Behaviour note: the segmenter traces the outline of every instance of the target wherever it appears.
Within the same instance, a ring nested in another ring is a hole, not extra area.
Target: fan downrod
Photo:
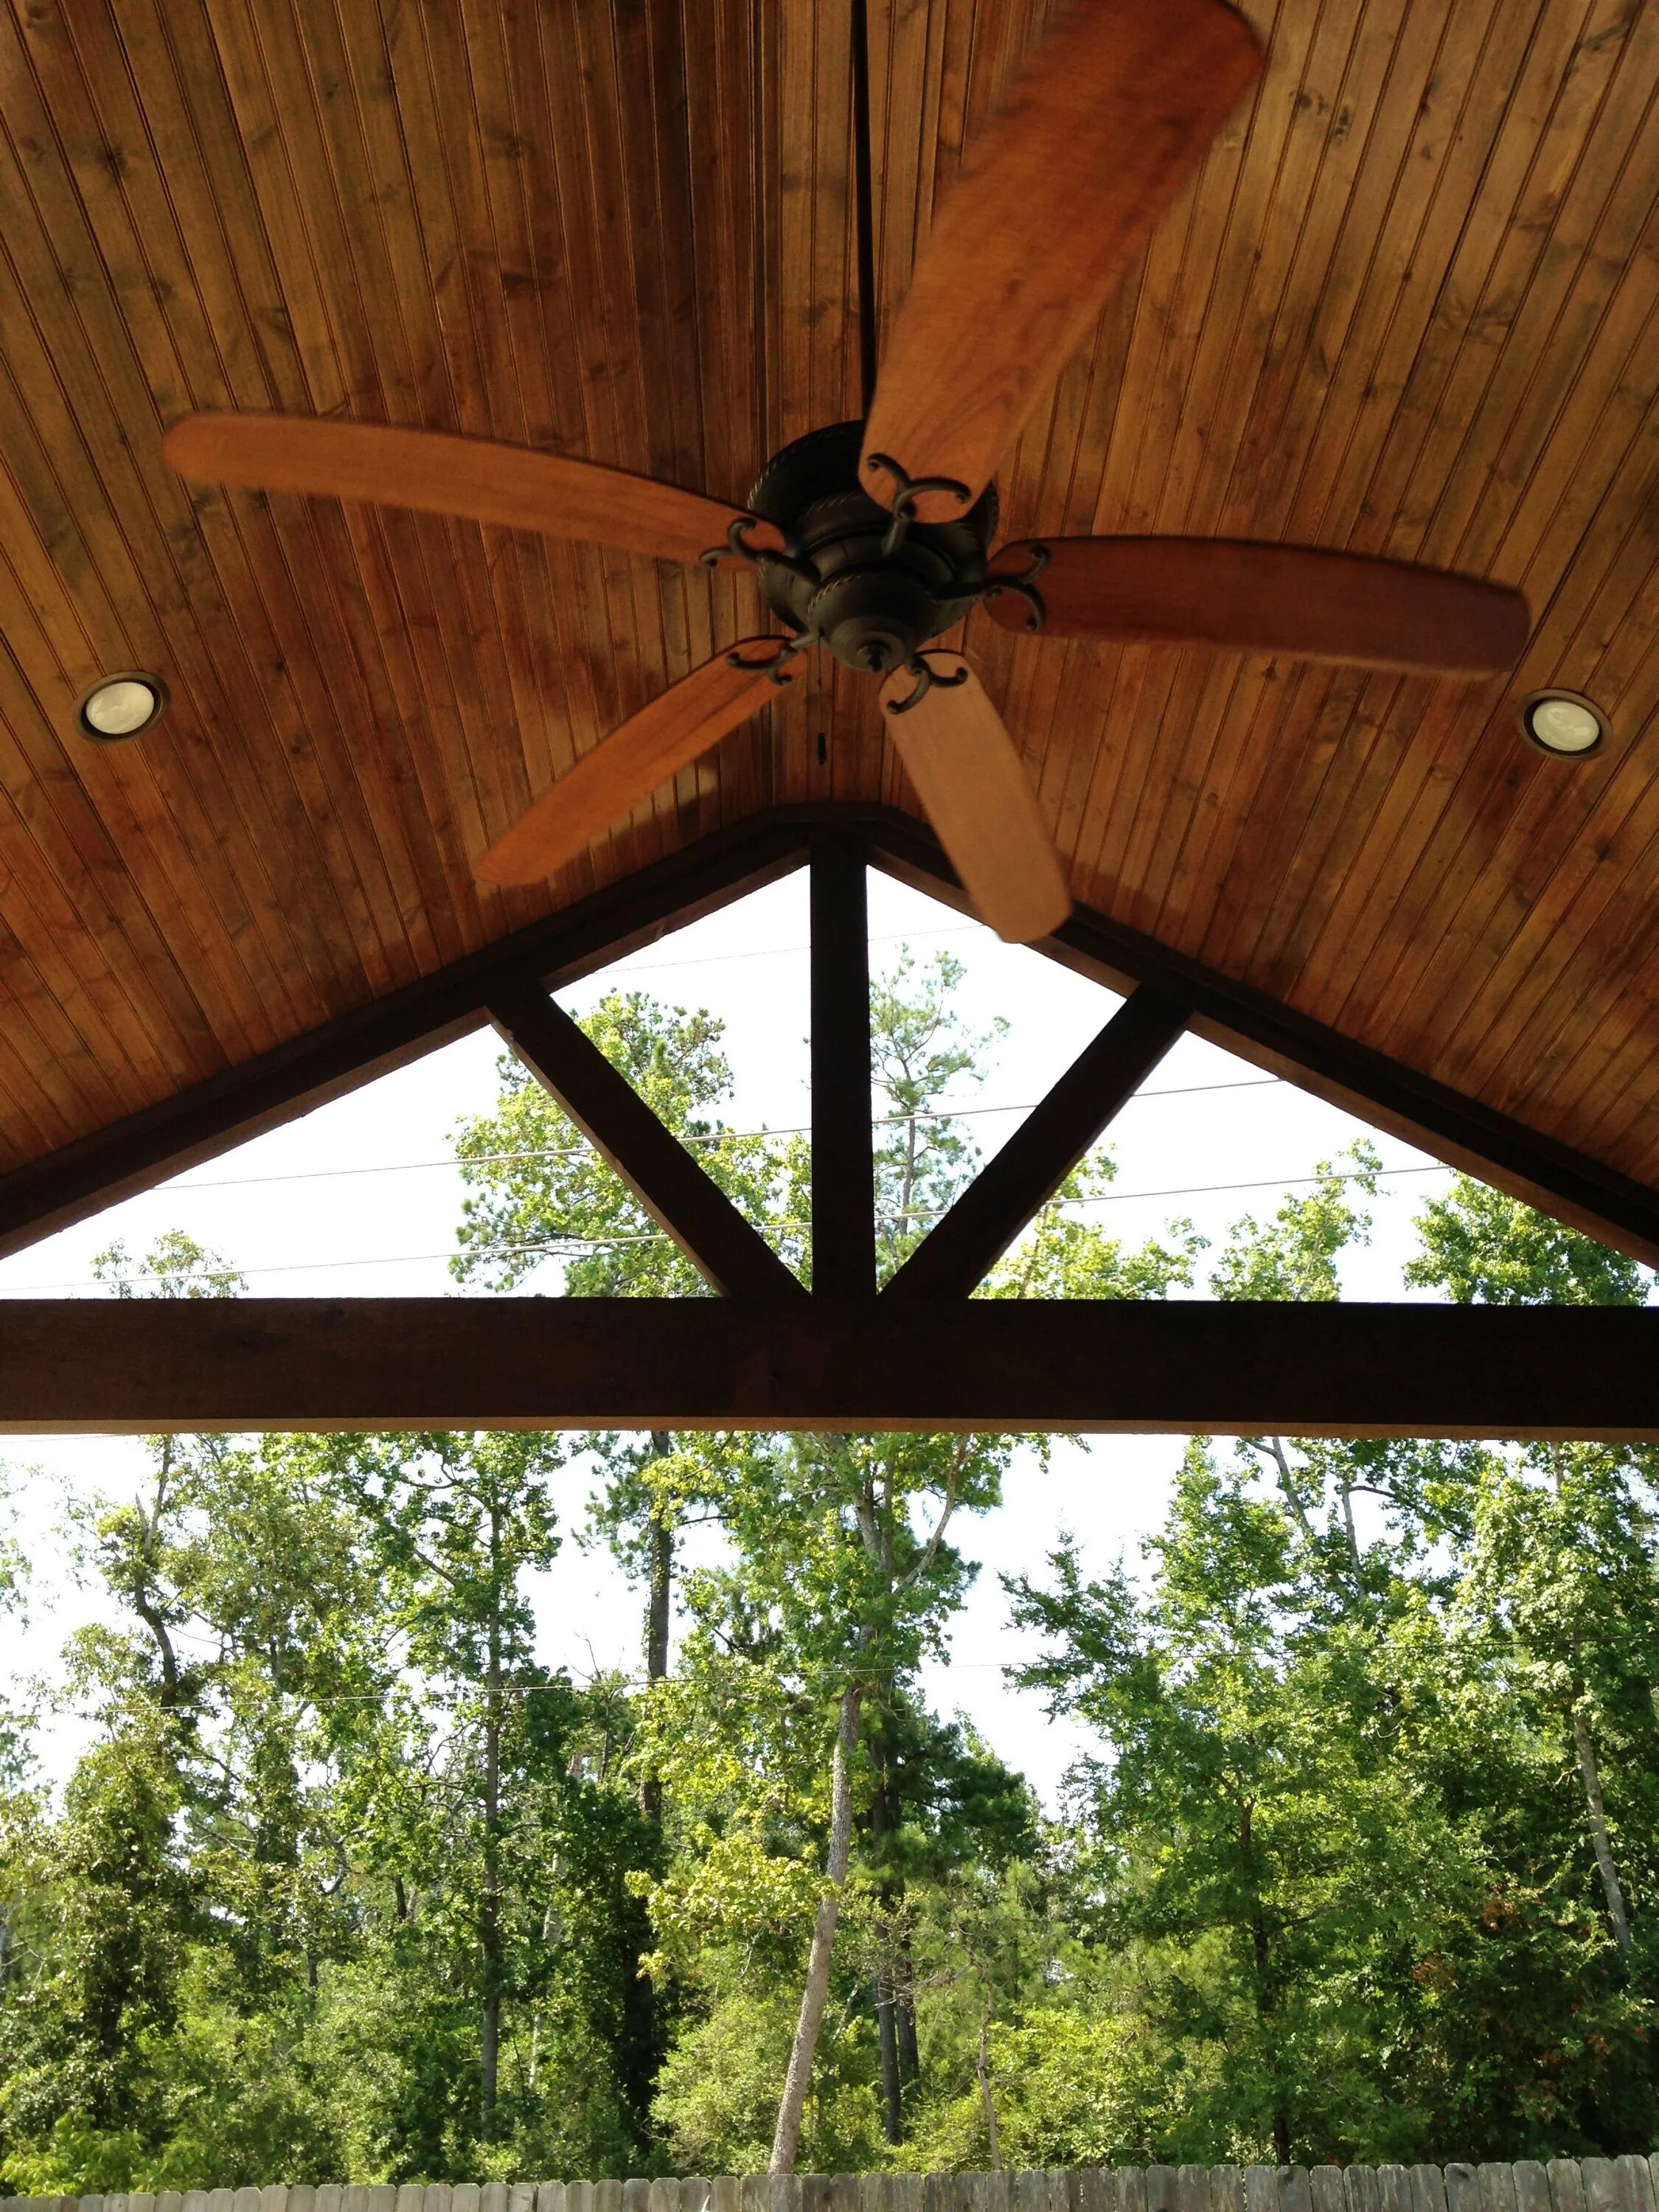
[[[707,562],[736,552],[752,562],[771,612],[802,643],[822,643],[848,668],[877,677],[908,666],[924,686],[932,676],[921,655],[924,647],[962,620],[980,599],[997,591],[1020,590],[1042,610],[1030,588],[1004,578],[987,579],[987,555],[997,523],[998,502],[994,485],[969,504],[967,488],[930,479],[912,482],[896,463],[883,462],[896,486],[891,511],[871,497],[859,481],[863,424],[852,421],[818,429],[782,448],[763,468],[749,496],[750,514],[775,525],[786,539],[782,553],[752,550],[744,540],[743,522],[734,523],[729,544],[704,557]],[[965,507],[959,520],[927,523],[913,518],[913,501],[922,491],[956,493]]]

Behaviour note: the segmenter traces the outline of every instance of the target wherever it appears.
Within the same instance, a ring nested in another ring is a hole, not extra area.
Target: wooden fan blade
[[[896,485],[872,457],[890,456],[911,476],[957,479],[976,497],[1066,359],[1079,344],[1164,211],[1261,69],[1261,52],[1243,19],[1215,0],[1079,0],[1044,42],[946,201],[924,245],[887,349],[866,425],[860,479],[871,495],[890,506]],[[963,510],[952,495],[920,495],[915,512],[923,520],[948,520]]]
[[[929,651],[925,657],[937,680],[909,708],[896,711],[915,690],[915,679],[907,670],[896,671],[880,688],[886,726],[927,811],[981,920],[1009,942],[1030,942],[1051,933],[1071,911],[1069,890],[1014,744],[992,702],[966,662],[953,652]]]
[[[1516,590],[1462,574],[1364,556],[1274,544],[1169,538],[1100,538],[1042,540],[1049,558],[1030,578],[1045,608],[1042,635],[1185,644],[1433,674],[1481,678],[1510,668],[1526,646],[1530,623],[1526,601]],[[1020,594],[1010,591],[986,600],[987,611],[1006,628],[1030,628],[1033,611]],[[1032,568],[1032,544],[1004,546],[991,564],[992,573],[1024,576]]]
[[[260,414],[191,414],[173,425],[162,439],[162,455],[175,471],[192,480],[390,505],[568,538],[586,539],[651,557],[695,563],[704,550],[726,544],[728,527],[743,510],[708,497],[604,465],[521,447],[439,431],[320,418]],[[751,520],[744,533],[754,550],[781,550],[782,536],[772,525]]]
[[[750,638],[700,666],[604,738],[556,783],[475,864],[474,873],[483,881],[501,885],[539,882],[569,860],[680,769],[777,696],[773,670],[784,640]],[[793,680],[780,670],[778,681]]]

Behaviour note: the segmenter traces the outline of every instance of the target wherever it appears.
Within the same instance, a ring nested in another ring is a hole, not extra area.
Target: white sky
[[[457,1120],[492,1107],[498,1043],[488,1032],[470,1038],[0,1264],[0,1297],[102,1295],[91,1277],[91,1258],[118,1237],[138,1255],[164,1231],[179,1227],[233,1262],[259,1296],[453,1295],[447,1267],[462,1189],[448,1154]],[[1046,1472],[1024,1453],[1012,1471],[1002,1510],[953,1530],[964,1550],[987,1565],[954,1630],[950,1668],[932,1669],[927,1688],[939,1707],[962,1711],[1051,1801],[1077,1741],[1003,1682],[1001,1668],[1021,1654],[997,1574],[1037,1572],[1062,1528],[1074,1533],[1087,1560],[1103,1567],[1158,1523],[1182,1443],[1169,1437],[1058,1440]],[[1183,1213],[1218,1245],[1240,1213],[1271,1214],[1289,1183],[1365,1133],[1358,1122],[1195,1039],[1182,1040],[1112,1127],[1117,1195],[1099,1211],[1125,1243],[1137,1243]],[[736,1087],[729,1117],[737,1127],[791,1127],[808,1122],[806,878],[802,872],[560,994],[576,1014],[623,980],[679,1006],[707,1007],[723,1018]],[[882,969],[907,941],[921,957],[947,948],[968,967],[960,1004],[977,1026],[1004,1015],[1012,1026],[975,1098],[973,1128],[988,1156],[1119,1003],[1109,993],[872,872],[869,884],[872,965]],[[73,1581],[61,1526],[68,1498],[131,1493],[145,1464],[140,1440],[89,1437],[3,1439],[0,1456],[14,1486],[13,1512],[34,1567],[27,1620],[0,1620],[0,1685],[50,1674],[62,1638],[99,1610],[98,1593]],[[641,1606],[605,1554],[570,1541],[537,1593],[541,1656],[549,1664],[636,1666]],[[1413,1213],[1445,1174],[1395,1139],[1373,1137],[1387,1168],[1372,1246],[1346,1259],[1344,1288],[1352,1297],[1400,1297]],[[67,1715],[52,1723],[40,1749],[47,1772],[63,1774],[85,1735]],[[582,1516],[585,1486],[574,1474],[565,1511],[573,1534]]]

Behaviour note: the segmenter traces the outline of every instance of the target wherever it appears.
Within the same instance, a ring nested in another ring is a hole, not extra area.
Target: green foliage
[[[1653,1287],[1651,1272],[1586,1236],[1548,1219],[1520,1201],[1459,1175],[1445,1198],[1430,1201],[1417,1220],[1422,1249],[1405,1267],[1408,1285],[1443,1290],[1456,1303],[1640,1305]]]
[[[768,2162],[816,1921],[833,1890],[840,1909],[799,2153],[813,2168],[1534,2156],[1646,2148],[1658,2130],[1659,1455],[1652,1448],[1193,1440],[1162,1526],[1136,1560],[1100,1564],[1061,1541],[1043,1576],[1010,1585],[1013,1617],[1036,1641],[1021,1686],[1085,1734],[1061,1815],[1045,1821],[1020,1773],[923,1693],[975,1574],[962,1532],[996,1504],[1025,1444],[999,1437],[500,1436],[157,1438],[137,1495],[82,1509],[73,1534],[104,1610],[66,1649],[69,1692],[95,1734],[58,1797],[30,1785],[21,1719],[0,1729],[0,2189],[38,2195],[303,2182],[757,2169]],[[567,1294],[702,1295],[701,1279],[538,1086],[507,1062],[495,1111],[464,1127],[458,1280],[508,1291],[549,1266]],[[991,1043],[961,1018],[957,963],[902,957],[872,992],[880,1271],[890,1275],[978,1165],[963,1108]],[[585,1025],[791,1264],[810,1272],[810,1191],[799,1138],[734,1132],[718,1023],[616,993]],[[1462,1178],[1423,1211],[1410,1282],[1462,1301],[1639,1303],[1650,1279],[1589,1241]],[[1099,1226],[1113,1164],[1099,1152],[1070,1180],[981,1289],[986,1297],[1159,1297],[1194,1285],[1205,1247],[1188,1223],[1130,1249]],[[1358,1145],[1264,1220],[1239,1220],[1208,1267],[1221,1297],[1333,1299],[1380,1188],[1377,1155]],[[538,1658],[536,1584],[572,1534],[608,1545],[641,1587],[646,1674],[580,1680]],[[113,1245],[96,1267],[117,1296],[234,1296],[235,1270],[178,1232],[138,1259]],[[826,1875],[835,1741],[850,1709],[852,1869],[838,1892]],[[24,1562],[0,1530],[0,1607],[21,1603]]]

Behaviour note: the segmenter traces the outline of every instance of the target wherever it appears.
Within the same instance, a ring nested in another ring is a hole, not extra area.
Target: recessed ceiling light
[[[101,678],[82,695],[76,708],[76,724],[80,735],[98,744],[119,742],[144,733],[160,720],[167,704],[167,687],[157,676],[143,672],[122,672]]]
[[[1574,692],[1552,690],[1534,694],[1521,703],[1520,718],[1523,732],[1539,748],[1559,757],[1582,757],[1599,749],[1610,731],[1607,717],[1592,701]]]

